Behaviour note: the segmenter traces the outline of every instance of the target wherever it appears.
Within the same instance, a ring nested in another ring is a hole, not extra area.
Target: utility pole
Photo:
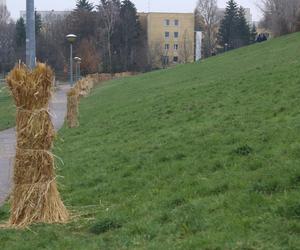
[[[26,65],[32,70],[35,66],[36,56],[36,46],[35,27],[35,17],[34,0],[26,0]]]

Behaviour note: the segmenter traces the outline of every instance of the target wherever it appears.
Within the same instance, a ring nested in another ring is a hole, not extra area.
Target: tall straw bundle
[[[87,85],[87,86],[90,92],[94,87],[94,79],[91,78],[93,77],[88,76],[86,77]]]
[[[69,90],[69,91],[67,94],[67,114],[66,119],[68,127],[71,128],[77,127],[79,126],[78,115],[79,95],[79,91],[77,87],[76,86]]]
[[[33,223],[63,223],[67,221],[69,217],[68,213],[61,199],[57,189],[56,178],[54,168],[54,157],[50,151],[52,147],[55,134],[48,107],[51,96],[51,91],[53,75],[51,69],[44,64],[38,64],[36,68],[32,71],[25,66],[16,66],[10,73],[7,78],[7,82],[13,96],[17,109],[16,125],[17,141],[16,154],[14,166],[14,186],[11,198],[11,213],[8,226],[19,228],[25,227]]]
[[[88,87],[87,81],[84,77],[83,79],[81,79],[78,83],[80,90],[80,95],[81,97],[85,97],[88,96],[89,92],[90,91]]]

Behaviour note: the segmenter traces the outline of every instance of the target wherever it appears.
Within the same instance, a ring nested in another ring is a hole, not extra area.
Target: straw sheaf
[[[111,74],[105,73],[100,73],[102,74],[97,73],[89,75],[89,78],[91,78],[95,86],[96,85],[104,83],[102,82],[110,81],[110,80],[122,78],[132,76],[138,74],[135,72],[122,72],[120,73]]]
[[[72,88],[71,88],[67,94],[67,112],[66,121],[69,128],[79,127],[78,115],[79,97],[79,92],[78,88],[74,87]]]
[[[68,219],[69,215],[58,193],[54,168],[54,158],[51,151],[55,134],[48,107],[51,96],[53,73],[50,68],[43,64],[38,64],[36,68],[32,71],[22,65],[14,68],[7,77],[7,82],[11,91],[17,107],[16,129],[17,137],[17,144],[14,168],[14,186],[11,198],[11,216],[8,224],[10,227],[23,228],[33,223],[65,223]]]
[[[32,110],[41,109],[47,107],[49,101],[51,97],[52,92],[51,92],[53,77],[53,73],[51,69],[44,64],[38,64],[35,70],[32,71],[24,65],[16,66],[10,73],[7,77],[7,82],[10,89],[14,98],[16,106],[23,109],[28,110]]]

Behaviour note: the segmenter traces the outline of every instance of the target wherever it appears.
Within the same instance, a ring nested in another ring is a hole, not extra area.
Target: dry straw
[[[70,128],[78,127],[79,125],[78,117],[79,115],[79,101],[81,97],[87,97],[90,93],[92,89],[94,86],[94,81],[91,77],[87,77],[78,81],[73,88],[69,89],[71,90],[67,93],[68,98],[67,107],[67,114],[66,118],[67,126]]]
[[[7,82],[13,96],[17,109],[16,127],[17,139],[16,156],[14,166],[14,186],[11,198],[11,213],[8,225],[10,227],[22,228],[34,223],[64,223],[68,220],[69,215],[61,199],[57,188],[53,154],[50,151],[52,147],[55,134],[48,107],[51,96],[51,92],[53,76],[51,69],[44,64],[38,64],[35,69],[31,71],[25,66],[16,66],[10,73],[7,78]]]
[[[79,100],[78,96],[79,96],[77,87],[76,89],[74,86],[67,94],[67,114],[66,118],[67,126],[70,128],[78,127],[79,126],[78,115],[78,108]]]
[[[135,74],[131,72],[122,72],[124,73],[119,73],[114,75],[110,74],[96,74],[90,75],[76,82],[75,86],[72,88],[70,90],[67,94],[68,98],[67,109],[67,114],[66,118],[67,126],[70,128],[78,127],[79,125],[78,117],[79,115],[79,108],[78,110],[79,102],[80,98],[88,96],[95,85],[116,78],[118,78],[130,76]]]

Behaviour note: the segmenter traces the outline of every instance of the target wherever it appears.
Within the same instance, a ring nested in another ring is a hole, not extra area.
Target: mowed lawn
[[[12,99],[6,86],[6,85],[0,83],[0,131],[5,129],[13,127],[15,124],[15,107],[13,104]]]
[[[94,90],[89,98],[82,100],[80,110],[80,127],[72,130],[64,128],[60,131],[55,147],[55,154],[63,159],[64,165],[58,162],[58,179],[63,199],[75,218],[67,225],[36,225],[25,231],[0,230],[0,249],[118,249],[186,250],[190,249],[221,250],[233,249],[246,250],[295,250],[300,248],[300,33],[288,36],[234,51],[194,64],[186,65],[111,82]],[[0,219],[6,221],[9,215],[9,206],[5,205],[0,211]]]

